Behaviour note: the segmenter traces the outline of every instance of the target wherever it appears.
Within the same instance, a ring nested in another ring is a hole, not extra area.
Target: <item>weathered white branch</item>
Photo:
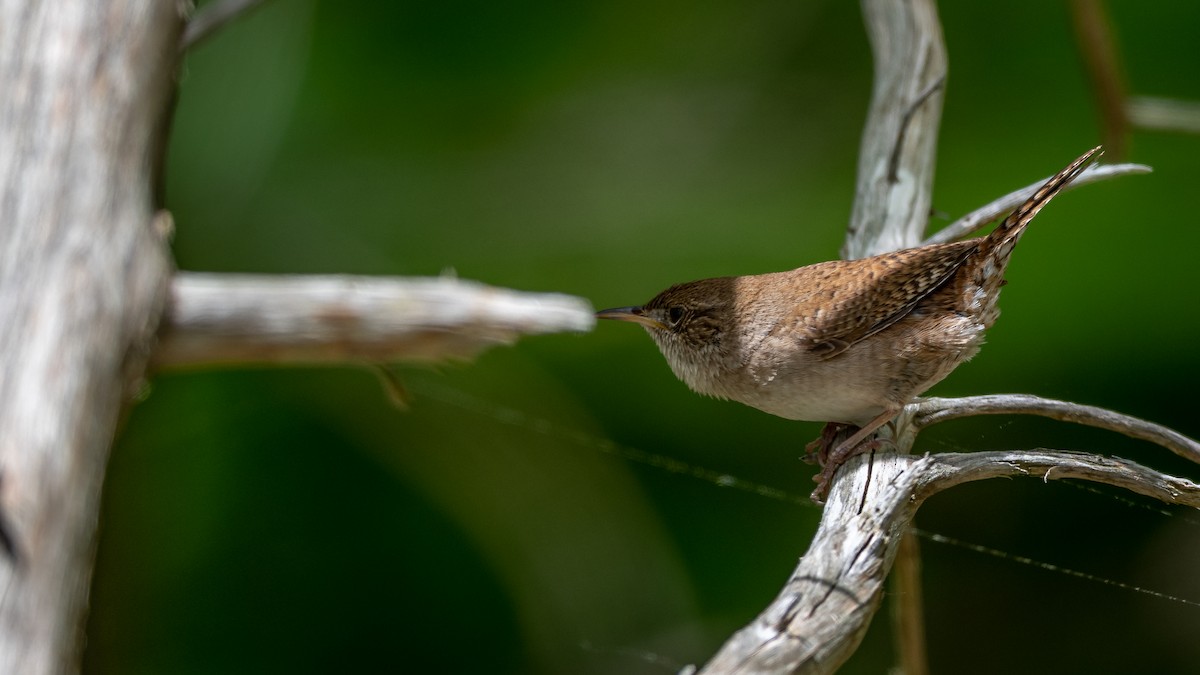
[[[51,2],[0,0],[0,193],[0,447],[0,521],[10,551],[0,557],[0,673],[43,674],[77,671],[94,549],[94,538],[108,453],[122,406],[137,389],[165,295],[171,267],[166,245],[155,225],[153,194],[163,126],[172,88],[182,19],[177,2],[161,0],[55,0]]]
[[[591,330],[595,320],[591,304],[580,298],[559,294],[519,292],[452,278],[390,278],[339,276],[283,276],[182,273],[175,276],[153,364],[157,369],[274,363],[281,364],[418,361],[470,358],[485,347],[512,343],[519,335]]]
[[[1164,426],[1138,418],[1098,407],[1022,394],[1000,394],[955,398],[924,398],[912,404],[913,424],[918,430],[943,421],[971,416],[1005,414],[1033,415],[1110,430],[1131,437],[1157,444],[1193,462],[1200,464],[1200,443]]]
[[[931,0],[900,2],[892,0],[863,0],[862,5],[867,31],[874,54],[874,88],[861,144],[854,206],[841,257],[853,259],[914,246],[922,239],[931,208],[931,193],[947,63],[937,11]]]
[[[1044,449],[1023,451],[1001,451],[939,454],[925,457],[931,462],[918,471],[922,474],[916,482],[914,500],[923,500],[936,493],[962,483],[993,478],[1028,476],[1049,480],[1077,479],[1111,485],[1167,503],[1200,509],[1200,485],[1185,478],[1171,476],[1129,461],[1086,453]]]
[[[1030,476],[1044,480],[1079,479],[1113,485],[1169,503],[1200,508],[1200,485],[1185,479],[1167,475],[1130,462],[1081,453],[1045,450],[914,455],[858,456],[843,465],[812,544],[780,594],[756,620],[733,636],[702,673],[830,673],[849,656],[879,605],[886,576],[903,535],[920,505],[930,496],[961,483],[999,477]]]
[[[920,477],[915,457],[895,455],[867,470],[871,456],[856,456],[842,466],[825,505],[819,528],[808,549],[777,598],[750,624],[733,635],[701,672],[729,674],[831,673],[853,653],[877,610],[882,596],[883,581],[895,555],[898,544],[918,505],[907,498],[916,493],[916,482]]]
[[[965,215],[922,241],[921,245],[952,242],[964,238],[1011,212],[1035,193],[1050,178],[1048,177],[995,200]],[[1152,172],[1150,167],[1138,164],[1126,164],[1104,165],[1095,164],[1089,167],[1078,177],[1063,189],[1072,190],[1077,187],[1120,176],[1144,174]]]

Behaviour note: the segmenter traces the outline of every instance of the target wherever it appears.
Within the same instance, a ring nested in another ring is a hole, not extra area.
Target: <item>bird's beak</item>
[[[605,309],[596,313],[597,318],[623,321],[637,323],[649,328],[664,329],[667,327],[659,321],[645,314],[641,307],[620,307],[622,308]]]

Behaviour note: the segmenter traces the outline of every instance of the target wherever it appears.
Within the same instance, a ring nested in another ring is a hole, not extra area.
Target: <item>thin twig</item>
[[[962,217],[924,240],[921,245],[952,242],[959,240],[983,228],[988,224],[1009,213],[1029,198],[1044,184],[1047,179],[1043,179],[1004,196]],[[1152,169],[1148,166],[1137,164],[1124,164],[1102,165],[1097,164],[1090,167],[1064,189],[1068,191],[1080,186],[1120,176],[1151,173]]]
[[[911,405],[915,408],[913,423],[919,430],[947,420],[977,415],[1015,414],[1034,415],[1108,430],[1159,445],[1190,461],[1200,464],[1200,443],[1167,427],[1135,417],[1098,407],[1022,394],[999,394],[957,398],[925,398]]]
[[[1138,128],[1161,131],[1200,134],[1200,103],[1155,97],[1142,96],[1130,98],[1127,102],[1127,112],[1132,123]]]
[[[1110,20],[1101,0],[1073,0],[1070,4],[1073,23],[1080,50],[1091,84],[1103,131],[1103,144],[1112,159],[1121,160],[1127,156],[1130,123],[1125,105],[1126,89],[1120,66],[1120,60]]]
[[[930,456],[929,469],[919,478],[914,498],[921,500],[948,488],[967,482],[1003,477],[1025,476],[1038,477],[1044,481],[1070,479],[1078,479],[1101,483],[1128,490],[1170,504],[1176,504],[1200,509],[1200,485],[1185,478],[1168,475],[1130,461],[1087,453],[1045,449],[938,454]]]
[[[180,45],[180,52],[186,52],[213,35],[227,24],[261,5],[266,0],[217,0],[189,20],[184,30]]]
[[[909,529],[902,536],[892,576],[893,618],[895,625],[893,630],[899,670],[904,675],[927,675],[929,671],[927,652],[922,591],[920,546],[913,531]],[[906,561],[903,565],[899,564],[901,560]]]

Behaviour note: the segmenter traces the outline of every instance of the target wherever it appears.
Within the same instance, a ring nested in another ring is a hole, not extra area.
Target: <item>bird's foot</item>
[[[852,429],[858,429],[852,425],[836,422],[829,422],[823,428],[820,436],[806,445],[804,459],[806,463],[826,466],[831,452],[834,448],[839,436]]]
[[[807,459],[815,458],[823,469],[812,478],[818,484],[811,496],[812,500],[819,504],[824,503],[830,489],[833,477],[842,464],[853,456],[877,450],[890,441],[873,437],[874,433],[897,413],[889,409],[861,428],[843,423],[828,423],[822,432],[821,437],[806,446]],[[835,446],[835,442],[851,429],[856,431]]]
[[[816,503],[823,504],[828,494],[835,473],[846,461],[857,455],[873,452],[884,446],[887,441],[879,438],[872,438],[861,441],[852,446],[845,442],[827,452],[820,472],[813,476],[813,480],[817,485],[810,497]]]

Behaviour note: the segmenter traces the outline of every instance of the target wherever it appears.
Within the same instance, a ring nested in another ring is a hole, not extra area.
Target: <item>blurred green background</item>
[[[364,369],[279,369],[163,375],[127,422],[108,473],[85,657],[88,672],[157,673],[375,672],[664,673],[703,660],[772,598],[808,544],[820,511],[651,466],[666,458],[804,496],[813,469],[797,459],[820,428],[693,395],[676,381],[647,337],[632,326],[605,324],[591,334],[535,337],[462,366],[403,371],[416,400],[408,413],[392,409],[375,375]],[[836,257],[852,201],[858,141],[870,91],[871,63],[857,4],[846,2],[331,2],[276,0],[196,50],[186,61],[170,158],[167,200],[177,219],[175,254],[182,270],[460,276],[506,287],[577,294],[602,307],[643,302],[670,283],[708,276],[777,271]],[[942,395],[1025,392],[1095,404],[1146,417],[1200,437],[1196,405],[1200,138],[1144,132],[1133,135],[1130,160],[1152,165],[1156,173],[1089,186],[1060,197],[1036,222],[1011,264],[1001,318],[982,353],[933,391]],[[930,658],[935,673],[1192,673],[1200,661],[1199,608],[927,541],[923,547]],[[950,66],[934,202],[950,218],[1056,170],[1099,140],[1097,119],[1065,4],[1022,0],[1006,3],[942,3]],[[967,485],[936,497],[918,515],[924,530],[1199,601],[1200,517],[1099,490],[1028,480]],[[1200,3],[1111,4],[1132,92],[1200,101]],[[1196,478],[1200,471],[1156,448],[1108,434],[1040,420],[985,417],[930,430],[917,445],[926,452],[1048,446],[1115,454]],[[895,659],[885,609],[843,673],[882,673]]]

